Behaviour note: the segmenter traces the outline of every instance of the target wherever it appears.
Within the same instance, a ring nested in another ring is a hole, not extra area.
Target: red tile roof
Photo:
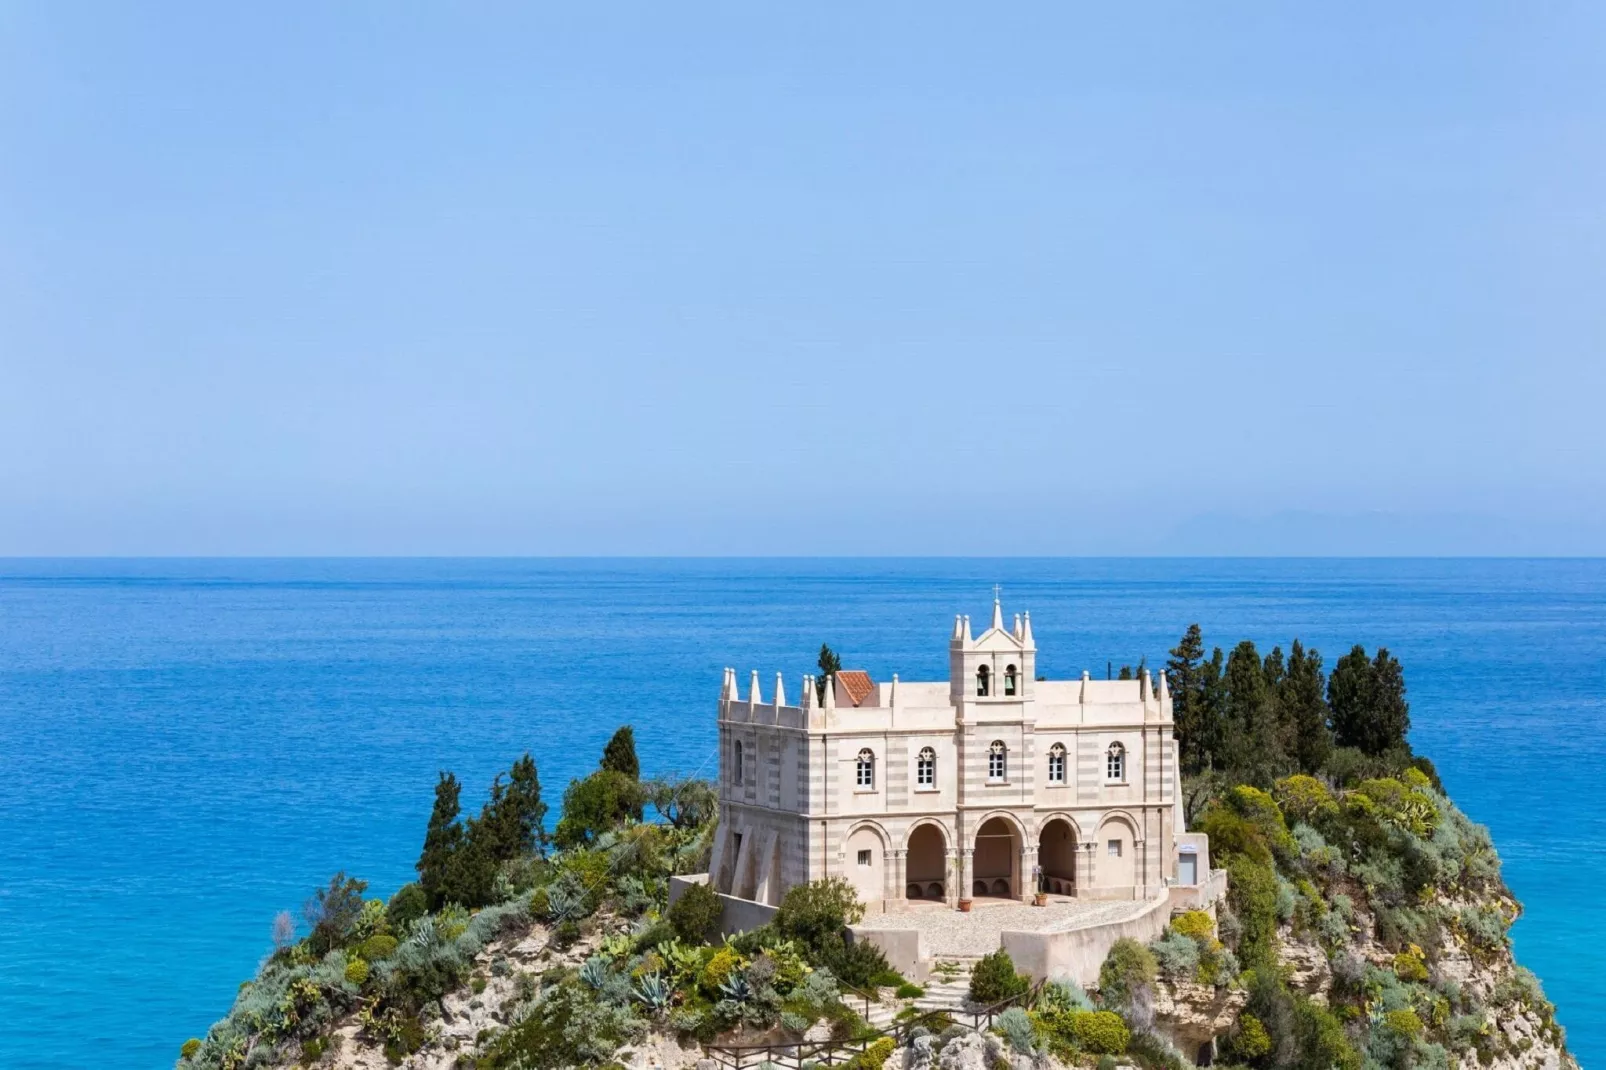
[[[837,691],[839,705],[845,698],[850,705],[857,707],[868,697],[874,688],[874,684],[868,673],[862,670],[840,670],[835,674]]]

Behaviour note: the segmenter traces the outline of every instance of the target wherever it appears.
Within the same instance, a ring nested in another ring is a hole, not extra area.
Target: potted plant
[[[973,900],[967,897],[959,899],[958,904],[961,912],[971,912],[973,904]]]
[[[1039,907],[1046,907],[1048,900],[1048,892],[1039,890],[1034,895],[1034,906]]]

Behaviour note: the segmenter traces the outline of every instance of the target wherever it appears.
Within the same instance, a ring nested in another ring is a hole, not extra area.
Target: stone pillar
[[[1082,850],[1077,852],[1077,863],[1076,884],[1079,897],[1087,895],[1095,886],[1095,854],[1096,842],[1090,841],[1081,844]]]
[[[890,903],[896,902],[901,904],[906,898],[907,879],[906,874],[906,860],[907,850],[903,848],[894,848],[891,853],[891,864],[888,868],[888,878],[891,883],[891,888],[887,890],[886,898]]]
[[[1034,874],[1038,863],[1038,849],[1034,846],[1025,846],[1021,853],[1021,883],[1017,898],[1024,902],[1029,900],[1039,889],[1039,884]]]
[[[974,878],[973,863],[973,848],[961,848],[961,860],[960,887],[958,893],[958,898],[972,898],[972,886]]]

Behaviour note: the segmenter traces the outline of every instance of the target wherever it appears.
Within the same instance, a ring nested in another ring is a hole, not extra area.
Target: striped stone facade
[[[968,618],[957,618],[950,640],[950,679],[939,683],[874,682],[858,671],[823,680],[823,699],[807,676],[797,705],[788,704],[779,675],[766,702],[756,671],[742,699],[734,670],[727,670],[719,704],[721,819],[711,866],[713,885],[726,894],[775,905],[792,885],[826,876],[846,876],[873,910],[900,910],[910,902],[985,897],[1027,898],[1039,888],[1083,898],[1147,898],[1177,880],[1181,806],[1171,704],[1162,679],[1038,681],[1029,614],[1006,626],[996,601],[991,628],[973,639]],[[1196,851],[1197,835],[1188,837],[1179,850]]]

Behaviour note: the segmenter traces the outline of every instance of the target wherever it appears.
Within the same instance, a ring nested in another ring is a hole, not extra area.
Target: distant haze
[[[0,554],[1606,554],[1606,197],[1605,8],[1592,4],[1291,7],[874,5],[66,5],[35,1],[0,10]]]

